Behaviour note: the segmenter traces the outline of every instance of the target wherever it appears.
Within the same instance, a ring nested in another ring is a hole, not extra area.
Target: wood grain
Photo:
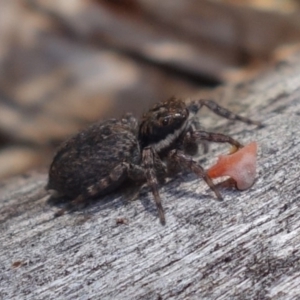
[[[0,298],[5,299],[299,299],[300,265],[299,163],[300,157],[300,100],[300,58],[296,55],[250,83],[231,88],[231,106],[247,115],[264,121],[265,127],[258,129],[254,127],[218,119],[214,127],[219,131],[228,132],[243,143],[255,140],[259,146],[257,179],[253,187],[243,192],[221,188],[224,202],[218,202],[205,183],[191,174],[181,175],[172,180],[161,189],[167,220],[167,226],[160,226],[152,196],[144,189],[137,201],[126,202],[121,193],[114,194],[92,204],[85,209],[54,219],[52,214],[58,209],[47,203],[48,196],[43,189],[47,179],[46,172],[35,173],[1,182],[0,190],[0,218],[1,222],[0,249]],[[201,158],[206,168],[215,161],[218,154],[228,151],[227,146],[213,145],[210,152]]]

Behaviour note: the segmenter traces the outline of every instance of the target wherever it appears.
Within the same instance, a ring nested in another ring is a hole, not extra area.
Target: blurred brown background
[[[182,97],[217,97],[221,86],[237,85],[250,80],[278,61],[282,61],[299,48],[300,36],[300,1],[292,0],[221,0],[217,1],[191,0],[63,0],[0,0],[0,179],[37,168],[46,168],[51,160],[56,147],[65,138],[93,121],[111,116],[119,116],[128,111],[132,111],[138,116],[153,103],[174,95]]]

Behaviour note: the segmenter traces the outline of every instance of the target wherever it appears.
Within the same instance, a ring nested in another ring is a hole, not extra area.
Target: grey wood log
[[[117,193],[95,202],[85,209],[53,219],[53,215],[57,208],[47,204],[48,195],[43,189],[47,179],[46,172],[37,172],[2,182],[0,188],[0,262],[0,299],[300,299],[300,217],[299,210],[300,108],[300,59],[296,56],[282,63],[253,82],[233,88],[230,100],[227,104],[244,114],[264,121],[265,127],[260,129],[240,123],[232,123],[220,118],[212,130],[227,132],[244,143],[255,140],[259,144],[257,178],[254,186],[243,192],[232,189],[220,188],[225,201],[219,202],[203,181],[190,174],[179,175],[161,188],[167,221],[166,227],[160,225],[151,195],[145,188],[137,201],[125,202],[123,194]],[[202,158],[205,167],[213,164],[218,154],[229,151],[227,146],[213,145],[210,152]]]

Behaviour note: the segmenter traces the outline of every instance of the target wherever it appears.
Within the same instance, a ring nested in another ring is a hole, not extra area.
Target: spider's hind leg
[[[63,215],[68,211],[69,212],[77,210],[86,206],[87,204],[87,202],[85,198],[81,195],[80,195],[70,202],[63,208],[54,213],[54,218],[59,217]]]
[[[123,183],[125,179],[129,178],[135,181],[140,181],[145,178],[144,171],[140,166],[124,162],[123,162],[110,171],[109,175],[103,178],[96,183],[90,186],[86,189],[85,194],[89,197],[94,197],[99,195],[104,195],[116,189]]]
[[[145,180],[144,170],[140,166],[123,162],[110,171],[109,175],[103,178],[96,183],[86,188],[82,193],[69,203],[66,208],[62,209],[55,213],[55,217],[61,216],[67,211],[71,211],[80,207],[88,205],[88,199],[98,196],[105,195],[117,188],[121,185],[126,178],[129,178],[133,180],[138,181]]]

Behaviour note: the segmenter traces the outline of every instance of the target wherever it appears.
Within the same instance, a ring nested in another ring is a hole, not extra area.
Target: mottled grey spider
[[[50,168],[47,189],[55,190],[60,195],[73,199],[73,204],[85,201],[89,198],[105,195],[117,189],[128,179],[141,183],[146,182],[153,193],[161,224],[165,224],[165,216],[159,193],[159,182],[173,173],[174,169],[187,168],[203,179],[215,194],[217,198],[221,200],[222,196],[199,163],[191,157],[198,151],[198,145],[206,141],[228,143],[238,148],[243,147],[240,143],[229,136],[223,134],[207,132],[196,128],[196,114],[204,105],[215,113],[230,120],[236,120],[251,124],[260,125],[260,122],[254,121],[235,114],[217,104],[211,100],[200,100],[187,103],[177,98],[172,98],[166,101],[158,103],[154,107],[144,114],[139,122],[130,114],[125,115],[122,119],[112,119],[94,124],[63,143],[55,156]]]

